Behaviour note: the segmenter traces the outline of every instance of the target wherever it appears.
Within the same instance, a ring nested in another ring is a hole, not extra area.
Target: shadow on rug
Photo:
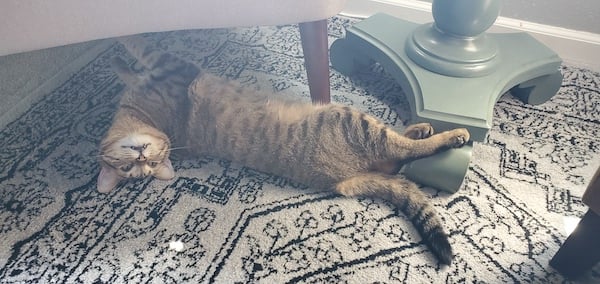
[[[120,45],[113,45],[92,61],[0,132],[0,282],[60,283],[187,282],[270,282],[393,283],[519,282],[550,283],[566,281],[547,264],[564,239],[563,216],[581,216],[586,209],[579,198],[600,160],[600,74],[564,66],[565,81],[558,95],[542,106],[525,105],[507,95],[496,105],[494,126],[486,143],[475,143],[474,154],[466,180],[458,193],[452,195],[427,189],[450,234],[456,257],[451,267],[439,268],[408,220],[380,200],[343,198],[210,157],[174,163],[177,175],[173,181],[146,180],[126,183],[108,195],[96,193],[97,145],[111,122],[123,85],[109,67],[108,60],[115,55],[128,56]],[[239,80],[250,86],[273,90],[282,94],[309,98],[297,28],[293,26],[155,33],[148,38],[155,44],[214,73]],[[377,67],[349,79],[332,70],[333,100],[365,111],[400,129],[409,117],[408,104],[398,86]],[[331,40],[343,36],[343,30],[352,20],[335,17],[329,24]],[[169,249],[172,241],[183,242],[182,251]],[[600,268],[590,274],[589,280],[600,279]]]

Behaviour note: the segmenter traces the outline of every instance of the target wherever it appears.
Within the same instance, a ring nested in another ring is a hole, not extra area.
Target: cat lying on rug
[[[397,174],[404,163],[431,155],[450,148],[463,146],[469,139],[469,133],[463,128],[435,134],[429,124],[411,125],[402,136],[372,117],[348,107],[336,105],[314,105],[309,103],[284,101],[257,91],[243,89],[238,84],[201,72],[195,65],[154,49],[137,36],[121,40],[128,50],[146,69],[142,72],[134,72],[121,58],[115,58],[113,64],[120,77],[128,86],[123,96],[112,125],[100,145],[100,172],[97,185],[100,192],[110,192],[123,179],[152,176],[166,180],[174,177],[174,171],[169,156],[173,146],[181,147],[183,157],[210,155],[237,162],[264,172],[286,177],[314,188],[330,189],[344,196],[363,196],[381,198],[391,201],[410,218],[426,243],[442,264],[450,264],[453,256],[449,241],[435,210],[416,184]]]

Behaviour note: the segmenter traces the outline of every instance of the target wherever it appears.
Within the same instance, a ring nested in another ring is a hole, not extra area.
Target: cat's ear
[[[98,174],[97,184],[97,188],[98,192],[103,193],[107,193],[111,191],[115,188],[122,178],[112,169],[104,166],[102,166],[101,169],[99,176]]]
[[[153,176],[159,179],[164,180],[168,180],[174,178],[175,175],[173,167],[171,162],[169,158],[166,158],[157,168]]]
[[[123,81],[129,86],[135,86],[140,83],[140,78],[138,74],[133,71],[129,66],[125,60],[118,56],[112,57],[110,62],[112,67],[117,74],[119,78]]]

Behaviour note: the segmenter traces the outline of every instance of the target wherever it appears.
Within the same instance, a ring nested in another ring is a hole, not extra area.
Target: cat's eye
[[[152,161],[154,162],[149,162],[148,165],[152,168],[156,167],[159,163],[160,162],[158,162]]]
[[[132,150],[137,151],[141,151],[147,149],[150,144],[151,146],[151,143],[147,143],[140,146],[124,146],[122,147],[130,148]]]
[[[126,172],[130,171],[133,167],[134,166],[132,162],[131,164],[128,164],[124,166],[121,166],[120,169],[125,172]]]

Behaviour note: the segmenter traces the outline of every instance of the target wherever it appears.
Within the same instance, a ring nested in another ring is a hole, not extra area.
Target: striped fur
[[[114,61],[117,71],[130,88],[125,93],[114,123],[101,145],[101,153],[110,153],[116,141],[132,141],[131,137],[152,131],[155,138],[162,134],[164,144],[187,148],[180,153],[185,156],[210,155],[231,160],[262,171],[286,177],[312,187],[330,189],[344,196],[365,196],[389,200],[408,216],[420,233],[424,241],[443,264],[451,264],[452,248],[436,212],[416,184],[397,174],[403,163],[428,156],[449,148],[460,147],[468,142],[469,134],[464,128],[434,134],[430,124],[417,124],[409,127],[403,135],[387,127],[373,117],[348,107],[333,104],[321,105],[282,100],[263,92],[244,89],[237,84],[209,74],[201,74],[197,68],[168,54],[153,50],[139,38],[129,38],[121,41],[144,66],[150,76],[134,74],[121,59]],[[156,159],[170,164],[168,150]],[[102,158],[103,169],[110,166],[110,161]],[[116,173],[121,178],[129,177]],[[102,181],[99,175],[99,189]]]

